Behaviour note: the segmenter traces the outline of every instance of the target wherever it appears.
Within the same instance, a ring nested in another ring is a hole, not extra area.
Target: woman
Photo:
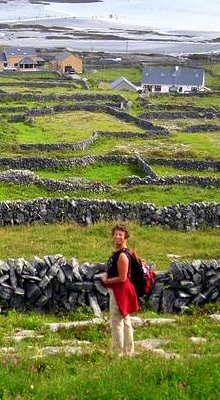
[[[112,232],[113,239],[116,251],[112,255],[108,261],[108,266],[107,273],[103,275],[102,282],[105,287],[109,288],[110,300],[110,310],[113,346],[113,351],[119,353],[119,355],[127,354],[131,355],[134,351],[133,329],[131,323],[130,314],[138,311],[139,308],[138,299],[133,285],[129,278],[129,262],[130,264],[129,253],[127,247],[127,241],[129,234],[124,224],[118,224],[113,227]]]

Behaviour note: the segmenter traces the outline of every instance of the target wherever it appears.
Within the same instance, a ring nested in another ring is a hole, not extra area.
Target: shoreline
[[[149,53],[177,55],[202,54],[213,54],[220,53],[220,32],[214,31],[164,30],[155,29],[147,27],[132,25],[122,25],[101,20],[95,20],[88,18],[81,18],[67,17],[63,18],[57,17],[55,18],[44,18],[23,20],[6,22],[6,21],[0,23],[0,45],[25,46],[39,47],[39,41],[41,44],[40,48],[51,48],[59,46],[65,48],[69,48],[73,51],[105,51],[113,53]]]

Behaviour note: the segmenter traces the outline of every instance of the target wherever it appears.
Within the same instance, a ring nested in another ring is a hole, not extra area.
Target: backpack
[[[149,296],[155,280],[156,274],[152,269],[147,263],[145,260],[139,258],[135,252],[132,252],[128,250],[126,252],[129,257],[130,261],[130,278],[133,284],[136,291],[138,297]]]

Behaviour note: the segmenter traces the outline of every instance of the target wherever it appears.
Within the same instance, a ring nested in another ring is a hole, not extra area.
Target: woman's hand
[[[102,283],[107,284],[107,278],[108,280],[107,275],[107,273],[103,273],[102,277],[101,278]]]

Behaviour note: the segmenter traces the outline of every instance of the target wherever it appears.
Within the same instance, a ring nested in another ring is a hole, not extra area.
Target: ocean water
[[[105,20],[119,25],[123,24],[140,26],[152,29],[177,30],[213,31],[220,32],[220,0],[137,0],[106,0],[96,3],[79,4],[64,3],[32,4],[27,0],[8,0],[8,3],[0,3],[0,22],[9,21],[20,21],[30,19],[36,20],[46,18],[53,18],[57,17],[62,18],[68,17],[85,18],[96,20]]]

